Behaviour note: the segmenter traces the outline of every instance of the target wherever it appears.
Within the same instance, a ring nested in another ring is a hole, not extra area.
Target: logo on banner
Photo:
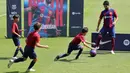
[[[78,12],[72,12],[72,15],[80,15],[82,13]]]
[[[12,5],[12,10],[16,10],[17,6],[16,5]]]
[[[111,40],[105,41],[103,42],[101,39],[100,44],[101,45],[103,45],[108,43],[112,41]]]
[[[123,43],[125,46],[129,46],[130,44],[130,40],[126,39],[123,41]]]
[[[56,29],[56,26],[52,24],[48,25],[42,25],[42,28],[40,29]]]
[[[71,28],[83,28],[80,26],[71,26]]]

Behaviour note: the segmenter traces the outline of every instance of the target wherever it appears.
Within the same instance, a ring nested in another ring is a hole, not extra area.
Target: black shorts
[[[19,37],[12,37],[12,39],[14,43],[15,46],[20,46],[20,42]]]
[[[23,57],[26,58],[30,57],[28,58],[32,59],[36,59],[37,57],[37,56],[34,50],[34,47],[26,46],[25,45]]]
[[[77,45],[70,43],[68,47],[68,49],[67,53],[69,53],[69,54],[74,50],[79,50],[84,48],[79,44]]]

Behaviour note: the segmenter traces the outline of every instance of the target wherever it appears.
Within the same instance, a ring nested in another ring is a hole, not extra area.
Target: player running
[[[35,50],[35,46],[39,47],[40,48],[48,48],[48,46],[46,45],[42,45],[38,42],[40,42],[40,35],[37,33],[39,32],[41,28],[41,24],[40,23],[36,23],[34,26],[34,28],[35,30],[29,34],[26,40],[26,45],[24,49],[24,52],[23,57],[16,59],[12,59],[9,61],[8,68],[10,68],[10,66],[14,63],[23,62],[24,61],[29,57],[31,59],[33,59],[28,68],[27,71],[36,71],[33,69],[32,68],[36,62],[37,60],[37,56],[34,50]]]
[[[19,38],[21,37],[20,32],[23,30],[19,30],[17,22],[18,24],[19,20],[19,15],[14,15],[13,17],[14,21],[13,19],[12,30],[12,39],[14,43],[15,47],[16,45],[17,47],[13,56],[13,58],[17,58],[16,57],[18,53],[19,50],[23,56],[23,52],[22,47],[21,47]]]
[[[84,37],[87,33],[88,32],[88,28],[86,27],[85,27],[81,30],[83,31],[74,37],[74,38],[69,44],[67,53],[56,56],[57,57],[53,60],[55,61],[59,60],[59,59],[70,55],[73,50],[79,50],[79,51],[76,57],[74,58],[77,59],[78,59],[81,54],[83,50],[83,46],[80,45],[80,42],[82,42],[84,46],[91,49],[94,49],[87,44],[95,45],[94,44],[87,41],[85,41]]]
[[[98,32],[99,31],[99,27],[102,20],[103,18],[104,20],[103,26],[99,33],[96,43],[96,47],[99,47],[100,40],[104,37],[104,34],[105,36],[108,32],[109,34],[112,38],[111,40],[112,46],[112,48],[111,53],[114,54],[116,53],[114,53],[115,41],[115,25],[118,19],[118,17],[116,11],[114,9],[110,8],[109,3],[109,1],[105,0],[107,1],[104,1],[103,5],[105,9],[101,12],[98,22],[97,28],[96,31]]]

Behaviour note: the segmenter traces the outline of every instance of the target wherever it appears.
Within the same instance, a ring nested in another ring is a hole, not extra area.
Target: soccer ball
[[[96,54],[96,50],[90,50],[90,55],[91,57],[95,57],[97,53]]]

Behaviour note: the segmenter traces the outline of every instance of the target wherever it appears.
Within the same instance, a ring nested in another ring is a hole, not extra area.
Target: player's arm
[[[114,26],[118,20],[118,17],[116,11],[114,9],[114,13],[115,21],[113,22]]]
[[[41,45],[40,42],[40,36],[37,36],[36,39],[36,46],[40,48],[48,48],[48,45]]]
[[[19,32],[22,32],[26,30],[20,29]]]
[[[20,37],[22,36],[20,35],[16,32],[15,31],[15,25],[13,25],[12,29],[12,33]]]
[[[92,43],[88,41],[84,42],[91,45],[95,45],[95,43]]]
[[[100,24],[102,20],[103,16],[103,12],[101,12],[98,22],[97,28],[96,31],[98,32]]]
[[[84,46],[91,49],[94,49],[87,44],[87,43],[91,43],[89,42],[86,43],[85,39],[83,39],[85,38],[81,36],[80,39]]]
[[[99,18],[97,28],[99,28],[102,18]]]
[[[90,49],[94,49],[90,46],[85,42],[83,42],[83,45],[88,48]]]
[[[41,45],[40,43],[36,43],[36,46],[40,48],[48,48],[48,45]]]

